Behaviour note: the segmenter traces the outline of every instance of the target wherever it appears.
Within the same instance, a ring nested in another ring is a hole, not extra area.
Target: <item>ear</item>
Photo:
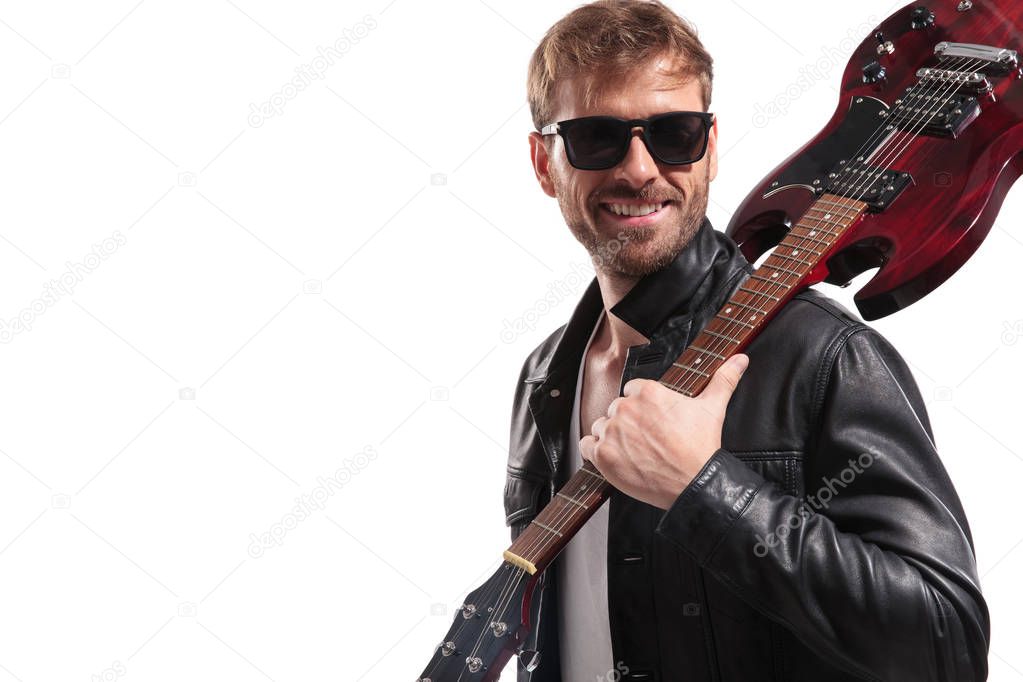
[[[539,132],[531,131],[529,134],[530,154],[532,163],[536,177],[543,191],[550,197],[556,197],[555,189],[550,174],[550,158],[546,147],[544,143],[544,138]]]
[[[709,181],[713,181],[716,177],[718,168],[717,147],[717,139],[718,117],[715,115],[711,130],[709,132],[707,153],[709,168],[708,173],[709,177]]]

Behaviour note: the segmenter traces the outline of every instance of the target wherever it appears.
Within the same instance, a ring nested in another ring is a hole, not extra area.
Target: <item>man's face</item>
[[[660,163],[650,155],[638,130],[632,136],[626,157],[615,167],[599,171],[579,170],[569,165],[561,136],[542,137],[538,132],[530,132],[531,157],[537,177],[545,193],[557,199],[566,222],[573,234],[587,250],[596,268],[630,277],[639,277],[667,266],[696,233],[706,213],[709,183],[717,176],[716,118],[704,157],[696,163],[678,166]],[[703,111],[699,82],[695,77],[682,87],[675,86],[658,71],[669,63],[659,59],[640,67],[621,85],[603,88],[590,109],[584,106],[580,80],[567,80],[558,88],[554,121],[593,115],[609,115],[627,119],[648,117],[658,113],[678,110]],[[646,205],[655,204],[660,207],[655,213],[640,217],[615,214],[611,204]]]

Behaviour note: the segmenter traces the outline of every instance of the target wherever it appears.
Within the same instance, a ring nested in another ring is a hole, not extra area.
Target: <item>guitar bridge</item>
[[[1005,75],[1019,68],[1018,53],[1014,50],[970,43],[963,43],[943,41],[938,43],[933,50],[936,57],[959,57],[974,60],[980,60],[983,64],[979,70],[988,75]]]

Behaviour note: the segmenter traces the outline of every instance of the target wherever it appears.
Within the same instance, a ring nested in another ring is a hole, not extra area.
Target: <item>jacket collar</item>
[[[706,216],[694,236],[669,265],[640,279],[609,311],[652,341],[667,321],[691,317],[712,293],[732,278],[738,269],[750,270],[749,264],[733,240],[725,234],[714,229]],[[577,369],[583,348],[603,307],[603,302],[598,282],[595,276],[584,293],[551,353],[539,363],[525,381],[531,383],[541,382],[568,363]]]
[[[694,237],[664,269],[649,274],[639,280],[610,311],[650,340],[648,344],[629,347],[621,382],[646,374],[657,379],[662,363],[673,361],[689,342],[695,328],[700,328],[753,269],[731,238],[715,230],[706,216]],[[567,445],[568,424],[583,350],[603,307],[603,299],[595,276],[576,307],[568,323],[551,339],[544,357],[538,358],[536,368],[523,380],[532,387],[527,393],[529,410],[547,458],[546,467],[556,481],[563,472],[558,468]],[[518,463],[522,468],[534,470],[540,463],[531,461]],[[708,313],[706,308],[716,303],[714,309]]]

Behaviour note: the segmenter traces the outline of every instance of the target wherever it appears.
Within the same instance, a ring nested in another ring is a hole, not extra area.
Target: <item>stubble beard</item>
[[[677,222],[673,225],[663,225],[652,228],[620,228],[616,234],[606,237],[597,231],[594,217],[585,206],[586,215],[574,207],[568,205],[558,179],[553,180],[560,208],[571,232],[587,251],[595,269],[602,270],[608,274],[631,278],[639,278],[667,267],[692,239],[702,224],[708,204],[709,165],[702,181],[693,187],[694,194],[685,201],[673,203],[670,209],[678,212]],[[597,206],[594,210],[600,211],[604,210]]]

